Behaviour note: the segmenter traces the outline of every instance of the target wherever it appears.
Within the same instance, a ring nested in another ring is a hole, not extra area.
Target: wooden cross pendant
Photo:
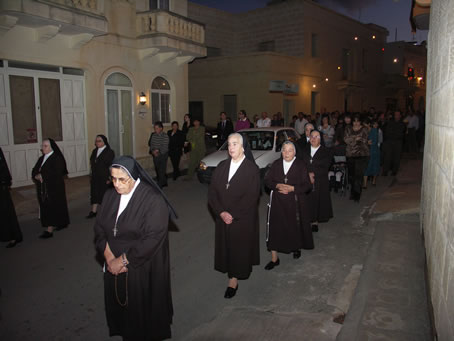
[[[228,182],[226,185],[226,189],[228,190],[230,185]]]
[[[115,238],[118,231],[117,226],[115,223],[115,226],[113,230],[114,234],[114,236]]]
[[[288,180],[286,176],[284,179],[284,182],[286,185]]]

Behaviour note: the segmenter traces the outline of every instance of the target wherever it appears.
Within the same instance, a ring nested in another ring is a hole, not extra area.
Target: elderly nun
[[[104,275],[105,307],[110,336],[119,335],[125,340],[163,340],[171,337],[171,325],[173,313],[170,282],[168,228],[169,216],[177,216],[159,187],[135,160],[129,156],[122,156],[114,159],[110,168],[111,180],[114,187],[106,191],[96,217],[95,228],[95,242],[97,251],[104,260]]]
[[[213,175],[208,195],[208,202],[215,217],[215,256],[214,265],[216,270],[227,274],[229,279],[228,286],[224,294],[224,298],[232,298],[236,294],[238,287],[238,280],[247,279],[252,271],[252,265],[259,265],[259,237],[258,204],[260,192],[260,177],[259,170],[255,163],[246,157],[243,145],[243,137],[237,133],[232,133],[228,139],[228,151],[229,157],[218,165]]]
[[[295,158],[296,150],[294,143],[287,141],[282,145],[282,157],[274,162],[265,177],[265,183],[268,188],[272,190],[270,194],[267,224],[267,247],[271,254],[271,260],[265,267],[266,270],[271,270],[280,264],[278,253],[293,253],[293,258],[298,259],[301,255],[301,249],[313,249],[314,245],[310,223],[310,212],[308,200],[308,194],[312,189],[307,169],[303,161]]]

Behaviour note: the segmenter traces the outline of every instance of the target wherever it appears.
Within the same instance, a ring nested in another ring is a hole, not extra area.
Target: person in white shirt
[[[268,116],[267,112],[262,112],[261,115],[261,120],[260,118],[257,122],[257,128],[271,127],[271,120]]]
[[[295,123],[295,129],[301,137],[302,136],[303,136],[305,132],[304,127],[305,129],[305,125],[309,122],[304,118],[304,114],[301,112],[298,113],[298,118]]]

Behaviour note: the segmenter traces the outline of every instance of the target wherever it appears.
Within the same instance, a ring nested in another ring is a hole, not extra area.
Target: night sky
[[[397,40],[414,41],[420,42],[427,39],[427,31],[418,31],[413,37],[409,20],[411,4],[411,0],[318,0],[317,2],[345,15],[349,16],[364,23],[373,23],[387,28],[389,32],[388,42],[395,41],[397,27]],[[265,7],[269,0],[189,0],[192,2],[236,13],[251,10],[256,8]]]

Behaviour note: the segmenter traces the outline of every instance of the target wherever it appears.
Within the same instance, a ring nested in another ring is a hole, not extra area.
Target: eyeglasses
[[[312,139],[320,139],[320,136],[318,135],[314,136],[309,137]]]
[[[130,177],[126,178],[118,178],[111,176],[109,178],[112,183],[120,182],[122,184],[127,184],[131,179]]]
[[[96,139],[95,142],[103,142],[103,140],[101,139]]]

